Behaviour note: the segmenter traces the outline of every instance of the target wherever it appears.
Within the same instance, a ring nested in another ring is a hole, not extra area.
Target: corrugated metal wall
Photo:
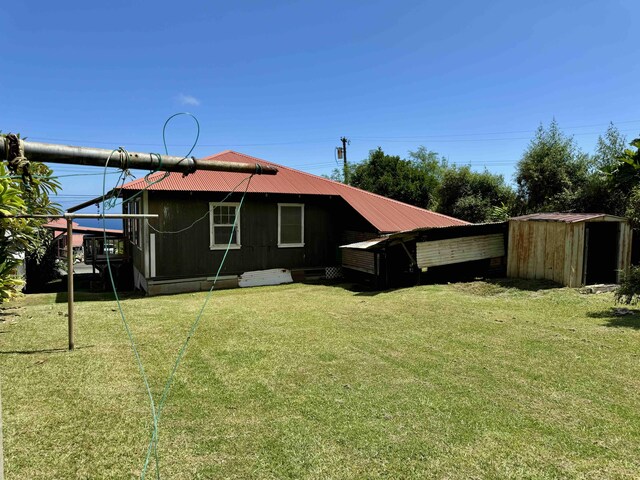
[[[504,239],[504,235],[500,233],[498,234],[492,234],[423,242],[416,242],[416,259],[418,267],[422,268],[459,263],[505,256]]]
[[[375,255],[373,252],[346,248],[341,250],[342,256],[342,267],[371,274],[376,274]],[[347,244],[359,242],[376,238],[377,234],[369,232],[348,231],[342,233],[342,244]]]

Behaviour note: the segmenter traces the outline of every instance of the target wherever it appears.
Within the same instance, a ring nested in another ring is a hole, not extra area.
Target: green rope
[[[196,330],[211,296],[222,269],[231,246],[238,219],[253,175],[249,175],[248,179],[242,180],[220,203],[224,202],[241,184],[247,180],[247,184],[238,207],[238,213],[235,217],[228,243],[208,294],[179,351],[170,374],[165,384],[160,402],[156,404],[135,340],[125,316],[116,287],[111,266],[109,251],[105,249],[108,270],[111,286],[118,306],[118,310],[126,332],[148,395],[153,423],[152,432],[141,474],[141,480],[145,478],[153,451],[156,469],[156,478],[160,480],[160,472],[158,450],[158,443],[159,437],[158,424],[176,372],[186,351],[189,342]],[[112,156],[117,152],[124,154],[128,164],[129,153],[121,147],[111,152],[104,167],[102,191],[103,195],[103,213],[114,207],[120,191],[116,192],[115,198],[106,199],[106,179],[108,164]],[[158,154],[150,154],[158,157],[158,167],[144,177],[147,183],[142,190],[126,200],[128,203],[152,186],[168,177],[169,172],[165,172],[160,178],[151,180],[150,175],[159,171],[162,165],[162,157]],[[163,141],[166,155],[168,155],[166,140],[166,128],[169,122],[178,115],[190,115],[196,123],[197,133],[195,141],[184,159],[192,153],[198,141],[200,130],[200,126],[196,117],[188,113],[177,113],[168,118],[163,127]],[[103,240],[106,246],[106,220],[103,215]],[[116,187],[126,176],[121,175],[116,183]]]
[[[157,417],[155,403],[144,367],[139,354],[135,340],[125,316],[117,291],[111,267],[109,251],[105,248],[107,267],[112,288],[121,318],[137,363],[138,368],[142,377],[147,394],[149,398],[151,412],[154,425],[154,431],[157,430]],[[109,161],[114,154],[120,150],[115,149],[111,152],[105,164],[105,174],[103,177],[103,184],[102,186],[103,198],[106,194],[106,173]],[[106,220],[104,216],[102,217],[103,229],[103,241],[106,246]],[[103,213],[107,208],[107,202],[103,200]]]
[[[211,288],[209,290],[204,302],[189,331],[186,338],[181,347],[175,361],[171,372],[167,380],[159,403],[157,407],[157,418],[159,422],[171,386],[176,372],[186,351],[188,344],[195,332],[200,322],[205,309],[211,297],[231,246],[238,219],[253,175],[248,177],[247,184],[240,201],[238,208],[238,214],[235,215],[234,221],[227,245],[213,281]],[[142,472],[146,472],[150,458],[152,448],[157,448],[158,436],[157,429],[155,429],[149,443]],[[144,479],[144,475],[140,478]]]

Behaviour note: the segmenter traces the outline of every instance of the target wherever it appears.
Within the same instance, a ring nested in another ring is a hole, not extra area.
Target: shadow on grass
[[[632,328],[633,329],[640,330],[640,310],[636,309],[630,309],[623,307],[611,307],[607,309],[599,311],[588,312],[587,315],[589,318],[602,319],[606,320],[605,326],[612,327]]]
[[[44,353],[62,353],[70,351],[66,348],[51,348],[49,349],[23,350],[0,350],[0,355],[30,355]],[[73,349],[78,350],[95,347],[93,345],[88,345],[84,346],[77,346]]]
[[[74,302],[88,302],[111,301],[116,301],[113,292],[102,292],[80,291],[74,291]],[[118,292],[118,296],[121,300],[133,298],[143,298],[144,294],[133,292]],[[57,303],[67,303],[68,299],[68,295],[66,291],[64,292],[58,292],[55,301]]]
[[[345,282],[343,283],[335,283],[330,286],[335,286],[346,290],[355,294],[355,296],[364,296],[369,297],[392,292],[402,289],[400,288],[395,288],[379,289],[374,286],[365,284],[357,283]]]

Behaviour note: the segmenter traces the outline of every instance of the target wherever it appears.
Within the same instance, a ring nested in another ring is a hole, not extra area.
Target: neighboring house
[[[67,219],[59,218],[42,225],[53,232],[54,240],[51,248],[54,250],[56,258],[63,259],[67,259],[67,247],[68,243],[67,226]],[[84,261],[83,240],[85,234],[102,234],[103,229],[99,228],[81,226],[75,222],[72,222],[73,234],[72,240],[73,244],[74,258]],[[107,234],[122,235],[122,230],[106,229]]]
[[[232,151],[226,151],[205,159],[253,164],[258,163],[276,166],[279,170],[276,176],[254,175],[247,187],[246,174],[199,170],[185,177],[179,173],[172,173],[161,182],[149,185],[144,178],[125,184],[120,191],[122,198],[132,200],[124,204],[126,213],[152,213],[160,215],[157,219],[124,221],[128,252],[132,258],[135,286],[151,294],[196,290],[209,288],[222,260],[236,219],[236,230],[232,237],[231,246],[221,271],[220,285],[233,286],[238,284],[238,277],[247,272],[281,269],[290,271],[296,280],[329,267],[342,265],[348,269],[358,270],[361,264],[368,265],[376,261],[375,256],[366,257],[367,253],[353,252],[354,258],[346,263],[338,246],[391,233],[419,228],[463,225],[467,222],[406,204],[330,180]],[[241,210],[239,203],[246,188],[247,194]],[[218,203],[233,191],[223,204]]]

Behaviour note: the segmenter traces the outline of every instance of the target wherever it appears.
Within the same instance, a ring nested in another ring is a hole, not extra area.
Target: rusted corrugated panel
[[[375,265],[375,253],[356,249],[341,248],[342,265],[343,267],[372,274],[376,274]],[[342,242],[347,244],[372,240],[377,237],[374,233],[346,230],[342,235]]]
[[[376,274],[375,267],[375,254],[371,252],[353,249],[342,249],[342,264],[343,268],[347,268],[372,274]]]
[[[419,267],[422,268],[459,263],[490,258],[500,257],[505,255],[503,234],[492,234],[480,236],[467,237],[427,242],[416,242],[416,260]]]
[[[535,213],[512,218],[511,220],[520,221],[536,221],[559,222],[570,223],[590,221],[596,221],[600,220],[605,221],[621,221],[626,220],[622,217],[619,217],[602,213],[562,213],[551,212],[547,213]]]
[[[243,163],[261,163],[277,167],[279,171],[277,175],[257,175],[252,178],[247,191],[251,193],[263,193],[309,195],[328,195],[341,197],[346,201],[381,233],[387,233],[426,227],[439,227],[468,224],[468,222],[400,202],[337,182],[233,151],[226,151],[205,159]],[[163,181],[150,185],[143,179],[139,179],[122,186],[126,190],[139,190],[143,189],[163,191],[185,191],[228,192],[234,189],[242,193],[248,185],[241,182],[247,178],[246,174],[239,173],[204,171],[200,170],[185,177],[179,173],[170,173]],[[162,172],[151,176],[151,180],[162,177]]]

